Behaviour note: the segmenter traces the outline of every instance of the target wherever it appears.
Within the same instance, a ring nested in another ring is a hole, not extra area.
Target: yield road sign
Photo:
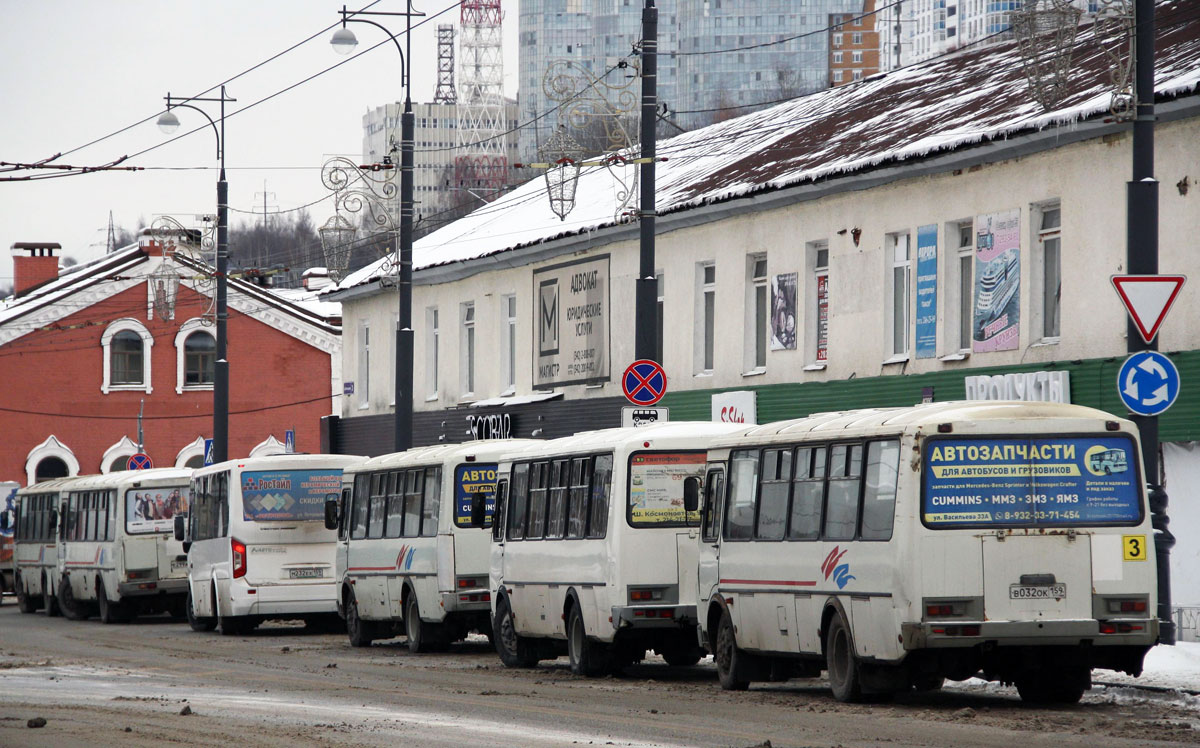
[[[622,377],[622,389],[627,399],[636,406],[650,406],[658,402],[666,392],[667,378],[664,370],[657,362],[650,360],[638,360],[627,367]]]
[[[1112,275],[1111,281],[1145,343],[1149,343],[1155,338],[1160,327],[1186,280],[1186,275]]]
[[[128,458],[127,467],[128,470],[144,470],[153,468],[153,463],[150,457],[144,453],[137,453]]]
[[[1156,351],[1140,351],[1129,356],[1119,370],[1117,381],[1118,392],[1123,402],[1130,411],[1138,415],[1153,416],[1162,413],[1171,406],[1179,394],[1181,381],[1177,368],[1168,357]]]

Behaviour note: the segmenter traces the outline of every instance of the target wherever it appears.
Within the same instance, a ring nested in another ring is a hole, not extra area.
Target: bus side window
[[[577,458],[572,461],[568,504],[567,538],[583,538],[586,533],[586,525],[588,513],[589,481],[591,471],[589,458]]]
[[[720,469],[708,470],[705,485],[705,491],[702,524],[702,539],[706,542],[713,543],[717,542],[720,518],[722,514],[722,508],[724,481],[724,472]]]
[[[795,474],[787,537],[791,539],[806,540],[814,540],[820,537],[822,522],[822,509],[824,503],[827,449],[823,447],[801,447],[796,450],[795,463]]]
[[[849,540],[854,538],[857,530],[861,483],[861,471],[863,448],[861,444],[838,444],[831,447],[824,536],[828,540]]]
[[[754,511],[758,480],[759,454],[757,450],[741,450],[733,453],[731,457],[730,495],[723,537],[727,540],[744,540],[752,537],[754,528]]]
[[[865,539],[887,540],[891,538],[894,518],[899,458],[899,442],[896,440],[872,441],[868,446],[862,517],[861,537]]]
[[[339,540],[346,540],[348,527],[347,516],[348,511],[351,504],[352,492],[352,488],[344,488],[341,492],[338,510],[339,525],[338,528],[338,536]]]
[[[523,463],[513,466],[512,473],[512,482],[507,521],[507,540],[519,540],[524,538],[527,515],[529,471],[529,463]]]
[[[403,537],[417,537],[420,533],[421,509],[424,473],[422,469],[408,470],[405,475],[404,528]]]
[[[358,475],[356,479],[349,517],[350,539],[355,540],[365,538],[367,531],[367,520],[369,496],[370,475]]]
[[[544,536],[546,512],[547,484],[550,465],[546,462],[534,463],[531,467],[529,499],[529,514],[526,535],[526,539],[540,539]]]
[[[230,474],[225,471],[214,476],[215,498],[216,507],[219,511],[219,524],[217,528],[216,537],[225,537],[229,535],[230,522],[229,517],[229,484]]]
[[[420,532],[420,536],[436,536],[437,532],[440,513],[440,483],[441,471],[439,467],[431,467],[426,470],[424,494],[424,499]]]
[[[767,450],[763,458],[762,478],[758,502],[755,538],[767,540],[780,540],[784,537],[787,518],[789,493],[791,483],[792,453],[791,449]]]
[[[503,531],[507,514],[508,484],[507,480],[502,479],[497,482],[495,493],[495,507],[493,513],[491,532],[492,540],[496,542],[503,540]]]
[[[564,537],[566,528],[566,516],[568,489],[571,471],[570,460],[556,460],[551,464],[548,494],[548,503],[545,538],[560,539]]]
[[[592,459],[592,467],[591,490],[588,525],[585,535],[589,538],[604,538],[606,534],[609,514],[613,460],[613,454],[603,454]]]
[[[387,498],[386,491],[387,473],[376,473],[371,475],[367,538],[382,538],[384,534],[385,511]]]

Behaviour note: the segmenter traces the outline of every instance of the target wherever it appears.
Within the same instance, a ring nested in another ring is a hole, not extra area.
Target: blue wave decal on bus
[[[497,479],[497,464],[476,463],[458,466],[454,473],[455,522],[458,527],[470,526],[472,497],[479,492],[484,492],[486,512],[486,523],[488,527],[495,508],[495,487]]]
[[[929,439],[925,447],[923,485],[923,521],[931,527],[978,526],[984,525],[1031,526],[1114,524],[1136,524],[1143,518],[1136,467],[1136,447],[1131,437],[1123,436],[976,439],[970,438]]]
[[[327,495],[340,493],[342,474],[340,469],[248,471],[242,473],[241,480],[244,519],[252,521],[324,521],[324,502]]]

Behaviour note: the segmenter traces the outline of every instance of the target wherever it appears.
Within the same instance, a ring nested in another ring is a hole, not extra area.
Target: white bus
[[[187,513],[190,469],[166,468],[138,471],[123,471],[77,478],[64,489],[57,558],[57,602],[66,617],[76,620],[88,618],[95,611],[103,623],[125,622],[139,614],[165,612],[182,616],[185,593],[186,561],[181,545],[171,536],[174,515]]]
[[[20,612],[33,613],[40,609],[50,616],[60,615],[55,595],[58,576],[57,569],[57,528],[61,506],[66,496],[66,488],[78,479],[69,477],[47,480],[18,490],[16,495],[13,561],[14,581]]]
[[[495,648],[509,667],[529,667],[566,649],[574,673],[594,675],[640,661],[651,648],[672,665],[694,665],[703,654],[696,642],[695,589],[697,514],[684,512],[683,500],[684,478],[702,475],[710,440],[742,427],[729,424],[688,422],[586,432],[529,446],[507,455],[498,468],[498,521],[494,523],[490,573]]]
[[[198,469],[192,474],[192,506],[186,526],[176,522],[175,537],[186,540],[188,575],[186,614],[193,631],[210,631],[219,625],[223,635],[245,634],[267,619],[302,619],[311,626],[336,623],[335,534],[323,525],[325,499],[340,493],[343,469],[362,461],[361,457],[338,455],[302,455],[296,454],[232,460]]]
[[[713,652],[723,688],[744,690],[751,681],[815,676],[826,669],[835,698],[845,701],[912,688],[925,690],[978,675],[1016,686],[1024,701],[1074,703],[1089,686],[1092,667],[1140,674],[1144,654],[1157,641],[1155,543],[1140,471],[1139,437],[1133,423],[1087,407],[1048,403],[951,403],[831,413],[754,427],[712,446],[706,471],[698,572],[701,635]],[[1115,451],[1134,469],[1108,475]],[[1097,452],[1110,455],[1102,465],[1091,459]]]
[[[473,631],[491,636],[488,568],[491,518],[493,513],[497,460],[506,452],[537,442],[529,440],[500,440],[429,446],[373,458],[345,470],[341,505],[329,507],[327,526],[340,529],[337,557],[338,600],[351,644],[358,647],[405,632],[409,649],[414,652],[437,650]]]

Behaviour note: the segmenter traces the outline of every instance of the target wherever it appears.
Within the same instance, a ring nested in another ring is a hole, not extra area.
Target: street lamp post
[[[216,342],[213,399],[213,463],[228,460],[229,378],[226,335],[227,309],[228,214],[228,185],[225,172],[225,142],[224,133],[225,103],[237,100],[226,97],[225,87],[221,86],[220,98],[202,97],[179,98],[166,95],[167,111],[158,118],[157,124],[164,133],[171,134],[179,128],[180,122],[171,109],[178,107],[184,107],[201,113],[210,123],[217,138],[217,156],[220,166],[217,188],[216,306],[215,312]],[[220,103],[219,125],[204,110],[190,103],[199,101]]]
[[[340,12],[343,24],[332,36],[330,43],[339,54],[349,54],[358,43],[354,33],[346,25],[352,22],[371,24],[385,32],[394,43],[401,57],[401,85],[406,89],[402,122],[401,145],[400,234],[397,250],[398,262],[399,316],[396,333],[394,451],[403,451],[412,447],[413,415],[413,343],[411,287],[412,283],[412,253],[414,198],[413,182],[415,122],[411,102],[409,79],[409,66],[411,58],[411,17],[425,14],[412,11],[412,0],[406,0],[406,12],[384,12],[348,11],[344,5]],[[405,41],[408,51],[402,48],[396,36],[384,26],[363,16],[403,16],[406,21]]]

